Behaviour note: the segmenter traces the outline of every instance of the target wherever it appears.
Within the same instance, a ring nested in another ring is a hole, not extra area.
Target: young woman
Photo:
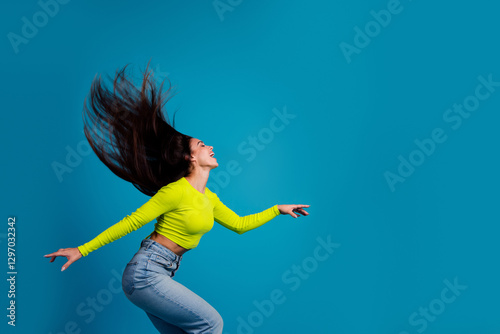
[[[51,258],[50,263],[58,256],[65,256],[68,261],[62,266],[62,272],[77,260],[102,246],[114,241],[156,219],[154,231],[142,241],[139,249],[128,263],[122,276],[122,288],[127,298],[134,304],[144,310],[160,333],[222,333],[223,321],[218,312],[203,299],[173,279],[184,253],[198,245],[201,237],[213,227],[214,221],[239,234],[255,229],[281,214],[288,214],[295,218],[310,214],[303,209],[310,205],[275,205],[261,212],[241,217],[223,204],[215,193],[206,187],[210,171],[218,166],[212,147],[207,145],[201,140],[183,134],[175,130],[175,113],[172,127],[163,114],[163,105],[169,100],[170,86],[166,94],[162,93],[163,83],[157,87],[149,70],[149,64],[144,73],[141,89],[136,88],[125,74],[126,66],[116,73],[111,91],[102,84],[100,77],[95,79],[92,84],[89,103],[85,103],[84,114],[84,132],[92,148],[101,161],[118,176],[130,182],[143,193],[153,197],[133,213],[107,229],[92,240],[75,248],[65,248],[43,256]]]

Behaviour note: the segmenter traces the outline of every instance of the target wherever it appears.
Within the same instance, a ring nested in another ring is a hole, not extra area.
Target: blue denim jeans
[[[199,334],[203,333],[222,334],[223,321],[218,312],[202,298],[172,278],[178,269],[182,257],[155,241],[150,239],[143,239],[140,248],[127,265],[123,273],[122,282],[122,288],[127,298],[135,305],[144,310],[153,324],[160,333],[179,333]]]

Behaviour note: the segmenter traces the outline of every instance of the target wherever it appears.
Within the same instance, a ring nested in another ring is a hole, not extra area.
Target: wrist
[[[84,257],[83,253],[80,249],[79,247],[81,247],[79,246],[77,247],[76,247],[79,252],[80,253],[82,257]]]

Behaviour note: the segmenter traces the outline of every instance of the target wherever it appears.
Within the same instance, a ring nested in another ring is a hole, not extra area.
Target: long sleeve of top
[[[162,188],[143,205],[130,215],[127,216],[98,235],[90,241],[78,247],[83,256],[138,229],[156,218],[155,231],[163,235],[186,249],[191,249],[197,246],[203,234],[211,230],[215,221],[223,226],[240,234],[258,227],[266,223],[280,214],[277,205],[258,213],[241,217],[222,203],[216,194],[205,188],[205,193],[198,192],[184,177],[177,181],[173,182]]]
[[[259,213],[249,215],[241,217],[222,203],[216,194],[212,193],[215,198],[213,213],[215,221],[221,225],[239,234],[241,234],[256,228],[266,223],[280,214],[277,204],[270,208]]]

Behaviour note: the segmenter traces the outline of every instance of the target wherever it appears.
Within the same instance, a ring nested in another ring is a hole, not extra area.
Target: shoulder
[[[219,200],[219,199],[216,193],[212,192],[208,187],[205,187],[205,193],[207,196],[208,197],[213,200]]]
[[[179,180],[169,183],[159,189],[158,193],[163,194],[173,195],[174,194],[182,195],[184,191],[184,187],[182,183],[182,179],[179,179]]]

